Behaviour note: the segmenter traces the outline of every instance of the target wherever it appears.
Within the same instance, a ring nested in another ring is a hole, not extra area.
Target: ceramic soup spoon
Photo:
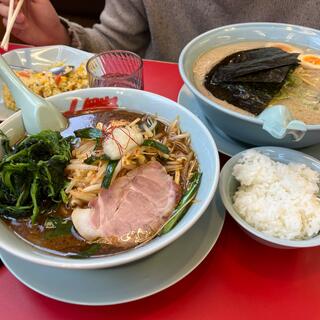
[[[294,119],[291,113],[287,107],[283,105],[274,105],[267,108],[261,113],[259,114],[257,118],[263,121],[263,129],[265,130],[274,137],[278,139],[284,139],[288,135],[292,135],[294,141],[300,141],[304,136],[307,130],[306,124],[304,122]]]
[[[42,130],[49,129],[56,131],[61,131],[67,127],[67,120],[50,102],[35,94],[25,86],[23,82],[16,75],[11,69],[2,56],[0,54],[0,76],[9,88],[10,91],[14,98],[17,105],[21,110],[24,124],[27,133],[32,134],[38,133]]]

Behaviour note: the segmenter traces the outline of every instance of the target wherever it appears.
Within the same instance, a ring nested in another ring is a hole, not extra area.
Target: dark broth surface
[[[64,205],[60,205],[60,207],[54,210],[42,213],[35,224],[31,223],[30,218],[16,220],[16,219],[4,220],[8,227],[12,230],[21,238],[29,243],[46,251],[59,255],[82,258],[111,254],[124,250],[120,248],[116,248],[109,245],[95,243],[91,244],[82,239],[73,227],[71,220],[71,209],[67,209]],[[61,134],[64,136],[71,136],[75,130],[87,127],[95,127],[98,122],[107,123],[112,120],[117,120],[124,119],[131,122],[137,118],[143,116],[142,114],[123,110],[114,110],[114,111],[82,112],[69,117],[69,127]],[[45,226],[49,219],[54,219],[59,223],[60,227],[55,229],[46,228]],[[165,125],[158,126],[158,130],[165,130]]]
[[[46,251],[49,251],[55,254],[66,256],[82,257],[84,258],[90,256],[109,254],[117,252],[116,248],[110,246],[97,244],[89,244],[83,239],[78,234],[72,225],[71,219],[70,217],[66,218],[66,214],[64,206],[60,206],[57,211],[48,212],[40,215],[37,223],[32,224],[29,218],[16,220],[5,220],[10,229],[11,229],[21,238],[31,244]],[[54,213],[54,217],[61,217],[63,224],[67,227],[56,233],[54,229],[47,229],[45,226],[46,220],[52,218]],[[69,217],[72,211],[71,209],[68,213]]]

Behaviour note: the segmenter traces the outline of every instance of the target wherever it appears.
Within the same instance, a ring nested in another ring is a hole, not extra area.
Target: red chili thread
[[[103,136],[104,137],[100,138],[105,140],[108,139],[112,139],[116,144],[118,148],[119,152],[121,156],[123,155],[123,151],[128,147],[130,139],[137,145],[139,144],[133,138],[130,133],[129,128],[127,133],[123,128],[110,125],[105,129],[103,127]],[[122,147],[121,145],[114,136],[114,131],[117,127],[118,128],[129,138],[125,147]]]

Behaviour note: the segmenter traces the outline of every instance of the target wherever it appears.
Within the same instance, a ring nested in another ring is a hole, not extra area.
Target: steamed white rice
[[[284,239],[307,239],[319,233],[320,229],[320,204],[317,194],[319,191],[318,183],[320,174],[303,164],[289,163],[288,165],[274,161],[268,157],[254,150],[250,150],[245,153],[243,157],[233,168],[233,175],[241,183],[233,198],[234,202],[234,207],[238,214],[252,226],[258,230],[272,236]]]

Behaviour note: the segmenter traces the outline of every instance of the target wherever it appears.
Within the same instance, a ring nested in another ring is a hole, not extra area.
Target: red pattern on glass
[[[140,56],[132,52],[123,50],[113,50],[101,53],[89,59],[86,66],[88,74],[90,87],[120,87],[140,89],[144,90],[143,71],[143,61]]]

